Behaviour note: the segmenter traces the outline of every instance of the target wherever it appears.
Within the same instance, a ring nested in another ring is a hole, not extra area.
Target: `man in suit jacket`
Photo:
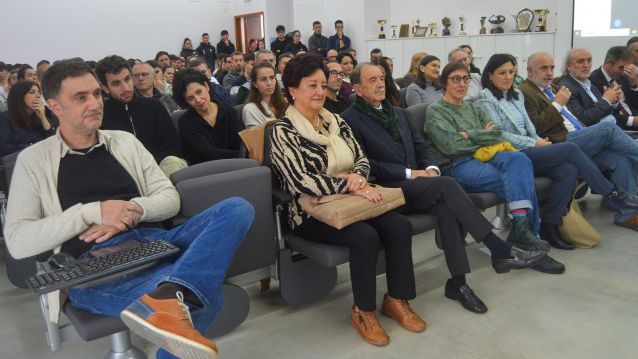
[[[465,275],[470,269],[464,247],[464,230],[469,231],[473,237],[483,241],[493,254],[509,256],[512,250],[510,246],[498,238],[491,232],[492,226],[478,211],[457,182],[449,177],[440,177],[440,171],[437,166],[433,151],[429,151],[423,136],[411,128],[403,109],[395,108],[385,99],[385,88],[383,74],[379,68],[369,63],[363,63],[356,67],[350,78],[357,96],[353,105],[343,112],[342,116],[350,126],[357,140],[368,157],[371,168],[371,176],[376,178],[377,182],[385,186],[402,188],[406,199],[406,212],[428,213],[438,216],[438,228],[448,267],[452,276],[446,285],[445,294],[452,299],[458,299],[466,309],[478,313],[483,313],[488,309],[466,284]]]
[[[591,72],[592,56],[590,52],[586,49],[573,49],[568,52],[566,64],[567,73],[563,77],[558,86],[565,86],[570,90],[571,96],[567,105],[571,113],[575,115],[584,125],[592,125],[601,122],[615,122],[624,129],[626,122],[617,121],[613,115],[617,107],[621,92],[619,87],[613,86],[608,88],[602,93],[594,86],[593,86],[588,78]]]
[[[606,55],[603,66],[593,71],[589,77],[590,82],[602,93],[608,88],[616,86],[620,87],[621,93],[618,103],[614,113],[618,123],[628,128],[634,128],[638,127],[638,92],[638,70],[631,64],[632,56],[630,51],[625,46],[614,46],[609,49]]]
[[[586,126],[565,107],[571,96],[570,90],[564,86],[559,89],[551,85],[554,67],[554,61],[550,53],[538,52],[529,56],[527,64],[528,78],[518,87],[524,94],[526,111],[541,137],[549,137],[551,142],[556,143],[568,141],[577,144],[597,165],[602,170],[611,172],[611,181],[631,193],[636,194],[636,175],[638,171],[638,144],[615,124],[611,122],[604,122]],[[615,213],[614,222],[618,225],[638,230],[638,214],[631,210],[620,210]]]

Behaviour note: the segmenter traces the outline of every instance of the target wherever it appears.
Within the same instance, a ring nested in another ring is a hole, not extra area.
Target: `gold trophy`
[[[396,38],[397,37],[396,35],[396,31],[398,27],[397,25],[391,25],[392,33],[392,38]]]
[[[432,22],[428,24],[428,26],[430,29],[430,35],[431,37],[435,37],[438,36],[437,30],[437,24],[436,22]]]
[[[380,39],[385,39],[386,37],[385,33],[384,32],[384,25],[386,24],[387,20],[383,19],[379,19],[378,21],[377,19],[377,23],[380,27],[380,31],[378,37]]]
[[[450,35],[450,31],[449,28],[451,25],[451,21],[449,17],[445,17],[442,19],[442,23],[444,27],[444,28],[442,32],[442,36],[448,36]]]
[[[460,26],[459,36],[460,35],[467,35],[467,34],[464,30],[464,25],[466,21],[465,17],[463,15],[459,16]]]
[[[487,18],[486,16],[482,16],[481,18],[480,16],[480,22],[481,26],[479,34],[482,35],[486,34],[487,32],[487,30],[485,26],[485,22]]]
[[[549,12],[549,9],[536,9],[535,8],[534,13],[535,14],[537,19],[536,32],[543,32],[547,31],[547,16]]]

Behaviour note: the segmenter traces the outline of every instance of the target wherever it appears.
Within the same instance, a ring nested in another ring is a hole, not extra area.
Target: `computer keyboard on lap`
[[[101,252],[99,256],[89,256],[61,268],[46,268],[45,272],[28,278],[27,283],[36,294],[44,294],[57,290],[68,288],[115,274],[146,265],[179,252],[179,248],[163,240],[159,240],[132,246],[122,250]],[[105,250],[112,249],[106,246]]]

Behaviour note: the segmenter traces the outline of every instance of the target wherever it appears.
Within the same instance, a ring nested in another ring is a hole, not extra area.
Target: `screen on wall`
[[[607,49],[612,46],[625,45],[628,39],[634,36],[638,36],[638,0],[574,0],[573,44],[573,48],[588,48],[592,53],[594,61],[594,66],[600,65],[604,59]]]

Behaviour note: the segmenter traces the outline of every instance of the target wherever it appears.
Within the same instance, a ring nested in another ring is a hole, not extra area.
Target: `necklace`
[[[313,126],[315,131],[318,133],[322,132],[321,131],[321,125],[320,127],[321,121],[321,116],[318,116],[316,122],[314,126]]]

